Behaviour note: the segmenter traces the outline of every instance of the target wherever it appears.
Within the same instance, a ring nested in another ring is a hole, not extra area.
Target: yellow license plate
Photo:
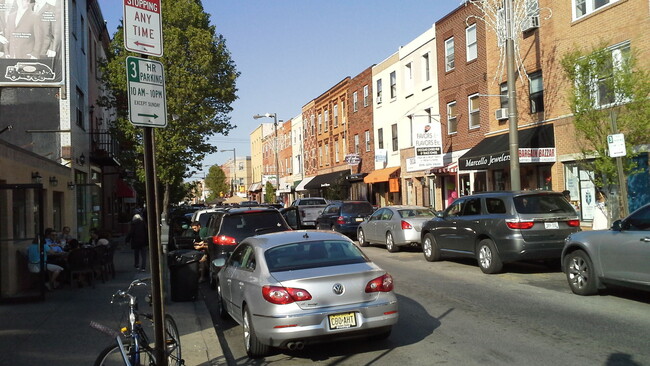
[[[349,328],[358,326],[357,325],[355,312],[349,312],[351,313],[333,314],[328,316],[330,329],[342,329]]]
[[[362,222],[365,220],[362,218],[355,218],[356,222]]]

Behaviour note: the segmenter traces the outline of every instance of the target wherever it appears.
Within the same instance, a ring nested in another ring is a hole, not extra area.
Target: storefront
[[[344,170],[338,171],[323,174],[315,176],[311,181],[305,184],[305,189],[309,191],[318,191],[317,195],[328,199],[341,200],[349,198],[349,183],[346,178],[351,174],[349,168]]]
[[[401,204],[399,177],[401,171],[401,167],[392,167],[390,168],[381,169],[370,172],[364,179],[364,182],[371,185],[371,203],[380,207],[390,205]]]

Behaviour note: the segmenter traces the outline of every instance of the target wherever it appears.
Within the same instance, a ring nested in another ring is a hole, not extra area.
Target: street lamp
[[[238,188],[238,184],[236,178],[236,150],[237,149],[234,148],[230,149],[221,149],[220,152],[232,151],[233,153],[233,166],[232,171],[233,175],[232,177],[231,192],[231,196],[234,196],[235,192],[235,188],[233,187],[237,186]]]
[[[253,116],[254,119],[258,119],[266,117],[268,118],[273,117],[274,121],[275,135],[274,150],[275,148],[275,160],[276,182],[276,195],[280,188],[279,173],[278,149],[278,140],[277,142],[278,134],[277,129],[278,125],[276,113],[267,113],[263,115],[257,114]]]

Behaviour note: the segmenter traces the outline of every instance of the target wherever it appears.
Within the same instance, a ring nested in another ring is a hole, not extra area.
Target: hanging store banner
[[[18,1],[1,1],[0,6],[0,20],[4,28],[0,31],[0,86],[44,86],[61,85],[63,81],[63,68],[62,64],[65,59],[63,52],[63,32],[64,20],[62,15],[63,0],[37,0],[33,2],[26,0]],[[84,29],[71,29],[72,33],[81,37],[81,46],[85,40],[83,35]]]
[[[439,121],[434,120],[428,116],[412,116],[412,123],[413,142],[415,151],[415,170],[421,170],[443,166],[442,139],[441,125]]]

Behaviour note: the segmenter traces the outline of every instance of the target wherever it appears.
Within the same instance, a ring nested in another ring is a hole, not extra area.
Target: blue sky
[[[249,134],[261,122],[273,122],[272,118],[253,120],[252,115],[276,112],[279,120],[287,120],[300,114],[302,106],[321,94],[347,76],[355,76],[371,65],[379,63],[432,26],[438,20],[460,5],[462,1],[406,0],[283,0],[279,1],[245,0],[204,0],[203,5],[218,33],[222,34],[241,75],[237,82],[238,99],[233,105],[231,124],[237,127],[227,136],[217,135],[209,139],[221,149],[236,149],[237,156],[250,155]],[[123,0],[98,0],[110,34],[114,33],[121,18]],[[203,164],[222,164],[232,157],[232,151],[210,155]]]

